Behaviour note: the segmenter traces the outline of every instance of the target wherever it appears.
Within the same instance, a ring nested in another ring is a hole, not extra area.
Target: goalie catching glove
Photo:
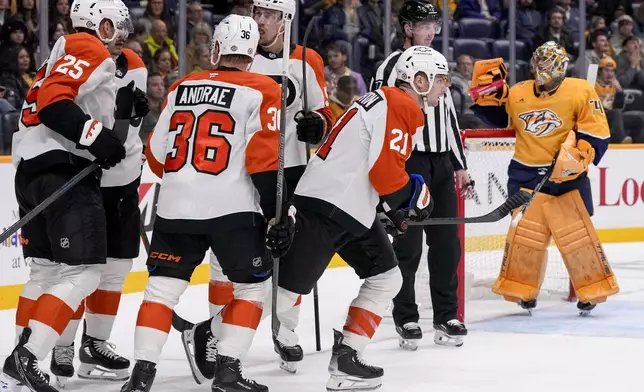
[[[500,106],[506,102],[509,92],[509,88],[505,80],[507,73],[507,69],[502,58],[495,58],[497,59],[481,60],[476,62],[473,71],[470,91],[475,91],[490,85],[494,82],[498,81],[502,81],[501,87],[497,89],[490,89],[493,90],[479,95],[474,100],[475,104],[481,106]],[[471,95],[476,96],[476,94]]]
[[[434,203],[427,186],[422,176],[417,174],[409,174],[410,181],[413,188],[413,192],[408,206],[402,209],[402,211],[406,212],[408,219],[414,221],[423,221],[429,217],[433,209]]]
[[[295,206],[291,203],[288,202],[283,204],[282,215],[279,223],[276,223],[276,219],[272,218],[269,222],[265,241],[266,247],[271,253],[274,258],[282,258],[288,251],[293,241],[294,235],[295,234],[296,210]]]
[[[556,183],[560,183],[573,180],[577,178],[583,173],[588,171],[589,165],[593,162],[595,155],[595,149],[585,140],[576,140],[576,136],[574,131],[570,131],[566,139],[562,145],[557,156],[556,162],[550,180]]]
[[[314,111],[306,112],[301,111],[296,114],[294,119],[296,123],[296,129],[299,142],[300,141],[311,144],[317,144],[321,141],[325,134],[326,121],[322,115]]]

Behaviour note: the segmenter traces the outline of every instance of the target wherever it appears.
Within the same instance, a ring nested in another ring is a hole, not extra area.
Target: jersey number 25
[[[209,110],[197,117],[192,111],[178,111],[174,113],[170,121],[170,132],[176,132],[173,148],[166,157],[164,169],[165,173],[176,172],[185,166],[188,160],[189,143],[194,143],[192,151],[191,162],[196,171],[206,174],[217,175],[221,173],[228,167],[231,149],[231,145],[224,135],[234,133],[235,122],[229,112],[214,110]],[[222,135],[211,133],[213,128]],[[191,135],[196,131],[193,139]]]

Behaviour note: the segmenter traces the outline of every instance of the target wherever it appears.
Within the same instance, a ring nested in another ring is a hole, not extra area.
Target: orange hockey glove
[[[577,178],[583,173],[588,171],[589,165],[593,162],[595,155],[595,150],[587,141],[583,140],[576,141],[575,131],[570,131],[566,140],[561,146],[550,180],[556,183],[560,183],[573,180]]]
[[[474,93],[473,96],[474,103],[480,106],[502,106],[507,100],[509,88],[505,80],[507,73],[507,69],[501,57],[494,59],[482,60],[475,62],[472,78],[470,91],[480,91],[482,87],[488,86],[497,81],[503,81],[502,87],[482,94]]]

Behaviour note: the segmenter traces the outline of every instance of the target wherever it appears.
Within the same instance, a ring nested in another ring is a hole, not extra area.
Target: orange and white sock
[[[144,294],[144,298],[138,313],[135,331],[134,356],[135,360],[144,360],[159,364],[161,352],[167,340],[172,324],[172,309],[177,305],[180,297],[188,286],[188,281],[173,278],[153,276],[149,278]]]
[[[30,265],[30,275],[28,280],[21,291],[17,307],[16,314],[15,344],[18,344],[19,338],[24,328],[26,328],[36,306],[36,301],[47,288],[58,280],[59,265],[48,260],[36,258],[28,258]]]
[[[232,302],[234,298],[233,288],[233,284],[226,276],[223,272],[221,267],[214,253],[210,252],[210,278],[208,295],[209,297],[209,308],[210,316],[214,317],[218,315],[224,307]]]
[[[343,342],[357,351],[362,352],[373,337],[380,323],[389,303],[399,291],[402,284],[402,277],[399,268],[396,267],[388,271],[366,279],[363,283],[356,298],[352,301],[343,330],[343,334],[344,338]]]
[[[68,323],[60,337],[56,342],[56,346],[69,346],[74,343],[77,331],[85,310],[85,300],[79,306]]]

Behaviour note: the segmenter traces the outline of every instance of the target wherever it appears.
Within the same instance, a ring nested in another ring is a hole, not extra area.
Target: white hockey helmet
[[[296,10],[296,5],[295,0],[253,0],[253,7],[259,7],[282,12],[282,20],[286,19],[293,20]]]
[[[226,17],[216,26],[211,43],[211,63],[214,56],[214,48],[218,43],[218,56],[213,65],[217,64],[221,55],[242,55],[247,56],[253,59],[255,55],[259,40],[259,33],[257,24],[253,18],[246,16],[231,14]]]
[[[119,0],[75,0],[72,5],[70,16],[74,28],[83,28],[95,31],[100,40],[107,44],[116,38],[118,34],[125,37],[134,30],[129,17],[129,11],[123,2]],[[115,34],[109,38],[101,36],[99,29],[100,23],[105,19],[110,20],[114,26]]]
[[[437,75],[442,75],[449,80],[449,69],[447,60],[441,53],[427,46],[418,45],[410,47],[403,52],[399,58],[396,64],[397,79],[410,84],[413,90],[418,94],[422,96],[427,94],[433,85]],[[427,92],[419,92],[413,82],[416,75],[421,72],[425,74],[428,79],[429,87]]]

